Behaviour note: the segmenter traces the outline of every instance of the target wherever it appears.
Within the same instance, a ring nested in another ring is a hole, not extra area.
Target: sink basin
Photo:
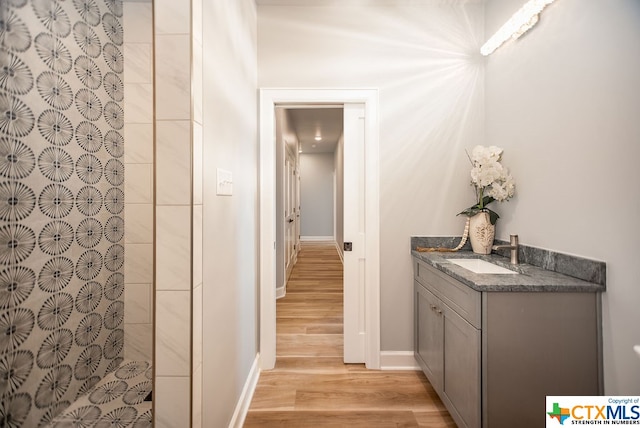
[[[479,259],[448,259],[448,261],[452,263],[462,267],[475,273],[484,274],[518,274],[518,272],[513,271],[509,269],[496,265],[496,264]]]

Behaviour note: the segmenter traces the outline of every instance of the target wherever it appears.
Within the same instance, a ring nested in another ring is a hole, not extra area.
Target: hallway
[[[277,362],[274,370],[262,372],[245,422],[244,427],[380,427],[455,427],[454,422],[422,373],[418,371],[373,371],[365,369],[363,364],[343,364],[343,327],[342,264],[333,244],[303,243],[289,282],[286,296],[277,302]]]

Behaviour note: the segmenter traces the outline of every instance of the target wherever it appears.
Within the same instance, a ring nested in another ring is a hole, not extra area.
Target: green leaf
[[[485,207],[490,203],[496,200],[493,197],[489,196],[484,196],[482,201],[482,205]]]
[[[484,209],[479,208],[478,204],[470,207],[464,210],[456,215],[465,215],[471,217],[481,212],[488,212],[489,214],[490,224],[495,225],[499,217],[499,215],[494,211],[487,208],[482,208]]]
[[[497,213],[489,209],[487,209],[490,219],[490,223],[493,225],[495,225],[499,216]]]
[[[470,217],[475,215],[482,211],[477,205],[475,205],[473,206],[468,208],[457,214],[458,215],[463,215],[463,214]]]

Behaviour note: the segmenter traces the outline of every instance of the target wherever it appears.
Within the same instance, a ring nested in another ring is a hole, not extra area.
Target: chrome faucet
[[[494,245],[492,248],[493,250],[508,249],[510,250],[510,264],[519,264],[519,258],[518,254],[519,248],[519,239],[517,234],[510,234],[510,245]]]

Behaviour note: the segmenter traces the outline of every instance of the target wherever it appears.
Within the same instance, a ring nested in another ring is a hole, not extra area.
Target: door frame
[[[260,335],[259,339],[260,367],[265,370],[274,368],[276,359],[276,275],[275,256],[276,240],[275,191],[275,106],[282,104],[324,104],[365,103],[365,174],[367,186],[365,204],[366,242],[365,255],[366,261],[365,278],[365,366],[370,369],[380,369],[380,274],[379,179],[379,144],[378,89],[341,89],[265,88],[260,90],[259,113],[259,262],[259,327]]]

